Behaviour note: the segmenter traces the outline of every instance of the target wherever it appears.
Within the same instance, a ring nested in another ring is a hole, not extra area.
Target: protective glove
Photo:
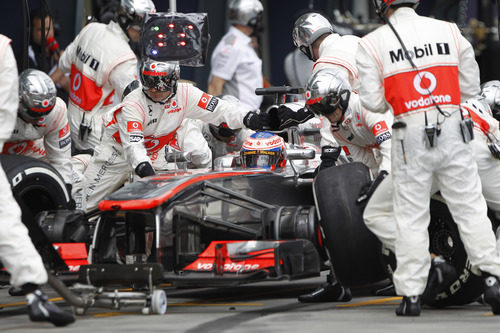
[[[142,178],[148,176],[155,175],[155,172],[150,162],[144,161],[137,165],[136,169],[135,167],[135,172],[138,176]]]
[[[235,132],[233,129],[229,128],[227,124],[224,122],[217,127],[217,132],[220,137],[226,138],[230,138],[235,136]]]
[[[304,107],[296,111],[293,110],[284,105],[280,105],[277,110],[277,117],[279,121],[279,130],[283,130],[283,129],[303,123],[310,119],[314,117],[314,114]]]
[[[361,189],[359,196],[356,201],[358,204],[362,203],[366,201],[372,196],[376,189],[389,173],[385,170],[381,170],[377,176],[374,180],[374,181],[368,184]]]
[[[342,148],[339,146],[333,147],[335,146],[323,146],[320,158],[321,158],[321,163],[316,169],[314,173],[314,175],[315,175],[322,170],[336,165],[335,163],[337,160],[341,152]]]
[[[243,124],[248,128],[254,130],[266,130],[270,129],[270,123],[269,114],[262,112],[258,113],[257,111],[249,111],[245,116],[243,120]]]
[[[68,192],[69,198],[70,198],[68,202],[68,208],[69,210],[73,210],[76,209],[76,203],[74,199],[72,197],[72,184],[68,184],[70,183],[66,184],[65,185]]]

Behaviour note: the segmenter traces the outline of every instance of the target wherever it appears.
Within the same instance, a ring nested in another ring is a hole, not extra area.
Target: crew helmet
[[[140,80],[144,90],[149,90],[154,88],[155,90],[163,92],[170,91],[171,93],[170,97],[175,95],[177,87],[177,83],[180,77],[180,67],[178,62],[163,62],[147,59],[142,62],[140,70]]]
[[[415,8],[417,7],[420,1],[421,0],[374,0],[377,13],[380,17],[380,15],[385,16],[386,13],[389,7],[392,6],[404,4],[412,4],[414,9]]]
[[[328,33],[333,33],[334,31],[332,24],[326,17],[318,13],[313,12],[301,15],[295,22],[292,32],[292,36],[295,46],[299,48],[307,57],[313,61],[317,60],[314,56],[312,45],[321,35]]]
[[[327,115],[333,112],[339,107],[342,111],[344,115],[348,108],[351,90],[351,88],[346,78],[343,77],[336,69],[326,68],[316,72],[309,80],[306,86],[306,107],[313,113],[318,116],[323,115]]]
[[[255,30],[260,30],[262,21],[263,5],[259,0],[232,0],[228,6],[228,15],[229,23],[234,24],[238,24],[251,27]]]
[[[484,99],[489,105],[492,111],[494,116],[500,118],[500,80],[493,80],[485,83],[481,85],[481,93],[480,95],[484,97]]]
[[[277,167],[284,167],[286,163],[285,156],[285,143],[283,138],[273,133],[264,131],[254,133],[247,138],[243,144],[240,153],[243,168],[264,168],[273,170]]]
[[[50,113],[56,104],[57,91],[54,83],[50,77],[45,73],[36,69],[26,69],[20,74],[19,81],[19,93],[20,103],[18,111],[21,117],[26,120],[37,121],[44,116]]]
[[[130,28],[139,31],[144,21],[144,18],[147,13],[152,13],[156,12],[154,3],[150,0],[120,0],[120,6],[118,12],[118,21],[120,25],[125,32]]]

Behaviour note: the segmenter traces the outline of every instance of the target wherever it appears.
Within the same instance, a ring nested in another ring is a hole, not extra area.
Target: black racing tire
[[[0,155],[0,161],[15,197],[23,211],[24,216],[24,210],[29,209],[31,217],[45,210],[68,209],[69,195],[63,179],[56,169],[47,163],[33,158],[20,155]]]
[[[363,286],[379,282],[387,278],[380,254],[381,244],[374,234],[365,225],[363,219],[363,212],[365,204],[357,204],[356,200],[364,186],[370,183],[369,170],[364,164],[355,162],[325,169],[319,172],[313,183],[316,204],[324,237],[324,243],[332,263],[337,280],[346,287],[354,287]]]
[[[453,265],[457,273],[456,279],[447,289],[437,295],[435,299],[426,304],[433,307],[443,307],[455,305],[462,305],[470,303],[476,300],[483,293],[483,283],[482,278],[472,273],[465,249],[459,235],[458,228],[453,220],[446,204],[436,199],[432,199],[430,204],[431,220],[428,230],[429,232],[430,252],[440,255]],[[383,251],[384,260],[389,275],[391,279],[396,266],[395,255],[388,251]]]

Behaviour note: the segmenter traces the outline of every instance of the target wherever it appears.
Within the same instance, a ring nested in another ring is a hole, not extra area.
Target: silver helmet
[[[351,88],[346,78],[344,78],[336,69],[325,68],[312,75],[306,86],[306,91],[305,95],[306,99],[306,106],[310,111],[316,115],[327,115],[333,113],[338,108],[342,109],[342,115],[347,111],[351,92]]]
[[[54,83],[50,77],[45,73],[39,70],[33,69],[26,69],[20,74],[19,81],[19,93],[20,103],[18,111],[19,114],[23,119],[35,121],[50,113],[56,104],[57,91]]]
[[[493,80],[485,83],[481,85],[481,93],[480,95],[484,97],[485,101],[490,107],[492,111],[494,116],[500,117],[500,80]]]
[[[180,67],[178,62],[162,62],[148,59],[142,62],[140,70],[140,80],[144,89],[147,90],[154,88],[158,91],[164,92],[169,91],[171,92],[170,97],[175,95],[177,87],[177,83],[180,77]]]
[[[155,6],[152,0],[120,0],[120,6],[118,12],[118,21],[123,30],[126,31],[130,28],[139,31],[143,23],[145,15],[148,13],[152,13],[156,12]]]
[[[258,0],[231,0],[228,6],[228,15],[229,23],[234,24],[238,24],[246,26],[259,30],[261,25],[263,9],[262,3]]]
[[[299,48],[309,59],[316,61],[314,55],[312,46],[315,41],[324,34],[334,32],[331,22],[324,16],[318,13],[306,13],[298,18],[294,23],[294,27],[292,32],[292,36],[295,46]]]
[[[417,7],[420,1],[421,0],[373,0],[375,3],[375,7],[378,15],[381,16],[385,16],[386,13],[389,7],[392,6],[403,4],[412,4],[414,9],[415,8]]]

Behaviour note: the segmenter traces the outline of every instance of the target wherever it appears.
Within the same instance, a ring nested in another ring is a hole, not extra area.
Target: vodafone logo
[[[435,76],[431,72],[423,71],[425,72],[420,72],[416,74],[413,81],[414,87],[417,92],[422,95],[428,95],[432,93],[436,88],[437,84],[437,80]]]
[[[306,95],[305,93],[306,99],[310,99],[311,95],[311,92],[310,91],[306,91]]]
[[[207,99],[204,95],[201,99],[201,102],[204,103],[208,103],[208,97]]]
[[[49,105],[49,101],[45,99],[44,101],[43,99],[42,105],[43,107],[47,107]]]
[[[77,91],[80,87],[82,82],[81,74],[77,72],[74,77],[73,79],[72,86],[73,91]]]
[[[155,70],[157,66],[156,63],[152,63],[154,64],[151,64],[150,68],[154,70],[154,68]]]

